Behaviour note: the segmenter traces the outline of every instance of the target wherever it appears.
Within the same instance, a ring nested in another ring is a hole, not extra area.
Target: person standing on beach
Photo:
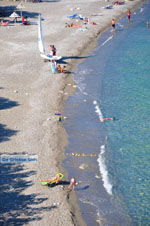
[[[56,49],[54,45],[49,45],[49,47],[48,47],[50,51],[49,54],[53,56],[56,56]]]
[[[71,177],[70,184],[68,187],[69,189],[74,190],[74,189],[77,184],[77,183],[74,177],[72,179]]]
[[[113,20],[112,18],[112,22],[110,23],[112,23],[112,27],[115,32],[116,23],[114,18]]]
[[[131,11],[129,9],[127,12],[128,21],[130,24],[131,15]]]
[[[51,63],[51,72],[53,73],[57,73],[58,72],[57,68],[57,64],[55,60],[52,60]]]
[[[52,55],[55,56],[56,56],[56,48],[53,44],[52,46]]]

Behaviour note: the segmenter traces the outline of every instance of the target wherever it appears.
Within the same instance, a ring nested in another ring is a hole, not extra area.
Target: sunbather
[[[61,73],[67,73],[66,66],[61,67],[59,64],[57,67],[58,72]]]
[[[2,26],[7,26],[9,23],[9,21],[3,22],[5,21],[1,21],[0,24]]]
[[[77,24],[69,23],[71,24],[65,23],[65,27],[74,27],[78,28],[83,27],[81,25]]]

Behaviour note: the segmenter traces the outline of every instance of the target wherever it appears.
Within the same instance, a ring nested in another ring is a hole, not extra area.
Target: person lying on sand
[[[96,22],[90,22],[90,24],[95,25],[97,25]]]
[[[81,28],[82,26],[78,24],[69,23],[71,24],[65,23],[65,27],[70,27]]]
[[[89,22],[89,18],[85,18],[83,21],[83,24],[88,24],[97,25],[96,22]]]
[[[85,24],[89,23],[89,18],[84,18],[83,21]]]
[[[25,25],[30,25],[32,24],[28,21],[28,17],[22,17],[22,24]]]
[[[2,21],[0,23],[1,26],[7,26],[9,23],[9,21],[4,21],[6,22]]]
[[[58,72],[61,73],[67,73],[69,71],[66,70],[66,66],[61,67],[59,64],[57,67]]]

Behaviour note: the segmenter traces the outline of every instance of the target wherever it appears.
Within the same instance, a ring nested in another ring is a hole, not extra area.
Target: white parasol
[[[17,9],[20,9],[21,13],[21,18],[22,16],[22,9],[26,8],[25,7],[22,2],[20,2],[17,7]]]
[[[14,12],[8,17],[13,18],[14,18],[15,21],[17,21],[17,18],[21,17],[15,12]]]
[[[15,18],[19,18],[20,16],[15,12],[14,12],[8,17]]]

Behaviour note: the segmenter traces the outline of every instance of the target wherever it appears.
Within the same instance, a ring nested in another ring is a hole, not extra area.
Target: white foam
[[[101,46],[103,46],[114,37],[112,36],[110,36],[107,40],[102,43]]]
[[[118,23],[118,26],[122,28],[125,26],[120,23]]]
[[[143,8],[140,8],[140,13],[141,13],[145,10]]]
[[[99,156],[97,160],[99,165],[100,172],[102,177],[103,185],[109,195],[112,195],[112,184],[110,182],[108,175],[107,167],[106,167],[104,154],[106,150],[105,147],[105,145],[102,145],[100,148],[100,152]]]
[[[104,118],[101,110],[96,100],[94,100],[93,103],[95,106],[95,111],[99,118],[100,122],[103,122],[104,120]]]

